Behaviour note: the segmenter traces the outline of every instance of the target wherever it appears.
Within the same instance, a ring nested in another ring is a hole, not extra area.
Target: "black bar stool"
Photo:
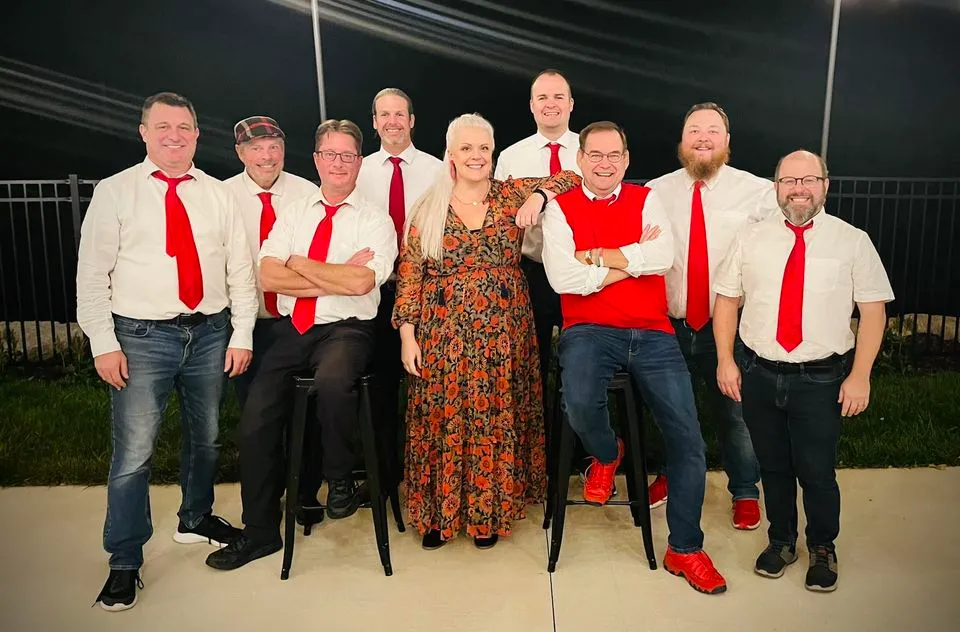
[[[641,529],[645,552],[651,570],[656,570],[657,564],[653,544],[644,450],[642,414],[630,375],[626,373],[616,373],[607,388],[608,394],[616,399],[618,411],[627,418],[623,425],[625,436],[625,467],[629,501],[609,500],[606,505],[629,506],[636,527]],[[552,438],[553,464],[548,481],[547,503],[543,528],[549,528],[552,520],[551,543],[548,564],[548,573],[555,571],[561,547],[567,505],[585,505],[584,500],[572,500],[567,498],[575,434],[562,410],[560,391],[560,373],[557,367],[555,388],[552,394]]]
[[[370,498],[369,505],[372,509],[376,541],[381,563],[386,576],[391,576],[393,571],[390,558],[386,503],[389,498],[399,532],[405,531],[399,504],[399,495],[395,478],[391,478],[389,489],[384,489],[381,467],[382,461],[373,422],[374,416],[373,386],[375,382],[375,375],[366,375],[359,379],[359,428]],[[300,509],[299,488],[308,402],[315,378],[295,376],[294,408],[289,428],[287,485],[286,490],[284,551],[281,580],[288,579],[293,557],[296,527],[296,515]],[[308,519],[304,526],[304,535],[310,535],[312,524]]]

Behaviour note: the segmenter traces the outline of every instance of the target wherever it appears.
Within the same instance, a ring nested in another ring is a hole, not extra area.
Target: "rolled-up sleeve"
[[[713,290],[716,294],[733,298],[737,298],[743,296],[742,277],[742,252],[743,234],[746,227],[738,231],[717,271],[714,276]]]
[[[94,357],[122,349],[114,331],[112,309],[112,294],[111,275],[117,262],[120,239],[120,222],[115,198],[109,188],[109,183],[102,183],[95,188],[82,224],[77,266],[77,319],[80,327],[90,340],[91,352]]]
[[[383,284],[393,272],[398,253],[397,238],[396,230],[390,216],[377,210],[365,209],[363,213],[363,217],[360,249],[369,248],[374,254],[373,258],[365,265],[375,273],[375,283],[377,287]]]
[[[609,271],[609,267],[598,267],[585,264],[577,260],[575,255],[576,249],[572,231],[561,209],[555,201],[551,201],[546,207],[543,222],[544,245],[543,250],[543,262],[547,278],[552,288],[559,294],[569,294],[588,295],[598,291]]]

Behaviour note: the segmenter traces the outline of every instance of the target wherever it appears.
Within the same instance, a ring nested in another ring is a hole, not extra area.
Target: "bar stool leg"
[[[381,486],[382,482],[373,423],[371,376],[365,376],[360,380],[359,391],[360,407],[359,421],[360,431],[371,501],[376,541],[381,563],[387,576],[392,576],[392,568],[389,550],[389,537],[386,519],[386,500],[382,492]]]
[[[652,527],[649,506],[649,496],[646,478],[646,462],[644,452],[642,411],[636,398],[632,386],[623,390],[623,404],[626,415],[629,438],[628,452],[631,456],[631,470],[628,475],[633,479],[632,489],[630,494],[631,510],[636,526],[641,528],[645,552],[650,570],[656,570],[657,565],[652,536]]]
[[[285,507],[285,526],[284,549],[281,576],[281,580],[288,580],[291,567],[294,549],[296,530],[296,514],[299,507],[299,488],[307,410],[307,404],[309,388],[298,383],[295,389],[294,398],[294,407],[289,428],[288,455],[288,464]]]
[[[561,548],[567,503],[567,498],[573,449],[573,430],[564,419],[558,437],[559,448],[555,467],[556,477],[553,514],[552,518],[553,522],[551,534],[551,542],[548,565],[548,572],[553,573],[555,571]]]
[[[555,502],[557,490],[557,478],[556,474],[560,448],[560,440],[563,424],[563,415],[561,399],[560,369],[558,363],[554,363],[554,388],[551,393],[551,400],[549,424],[550,428],[550,440],[547,446],[548,484],[544,514],[543,529],[549,529],[555,507]],[[570,457],[572,460],[572,447]]]

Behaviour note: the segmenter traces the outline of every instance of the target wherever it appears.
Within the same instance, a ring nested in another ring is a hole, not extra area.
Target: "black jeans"
[[[263,358],[269,350],[273,343],[272,331],[277,319],[269,318],[258,318],[253,333],[253,357],[250,365],[246,371],[230,380],[233,384],[241,414],[245,405],[252,384]]]
[[[849,372],[852,354],[801,364],[777,363],[764,360],[748,349],[742,371],[742,391],[743,413],[759,461],[767,516],[770,523],[768,534],[771,543],[795,546],[798,536],[797,481],[803,490],[803,502],[807,523],[805,535],[808,548],[823,546],[832,551],[840,528],[840,494],[835,472],[837,446],[842,427],[841,406],[838,402],[840,385]]]
[[[358,412],[357,381],[368,369],[374,349],[374,322],[352,319],[324,325],[314,325],[304,336],[297,332],[289,318],[282,318],[273,325],[274,343],[263,358],[242,414],[239,429],[239,460],[245,534],[254,539],[273,540],[278,537],[281,516],[280,501],[285,485],[285,459],[282,437],[291,413],[293,397],[293,375],[310,368],[315,376],[316,420],[320,430],[323,478],[334,480],[348,478],[357,460],[353,444]]]

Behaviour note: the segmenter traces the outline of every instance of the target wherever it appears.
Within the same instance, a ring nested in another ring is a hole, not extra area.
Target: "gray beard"
[[[823,210],[823,206],[820,206],[805,212],[799,213],[787,210],[788,209],[781,208],[783,214],[790,223],[796,226],[801,226],[805,224]]]

